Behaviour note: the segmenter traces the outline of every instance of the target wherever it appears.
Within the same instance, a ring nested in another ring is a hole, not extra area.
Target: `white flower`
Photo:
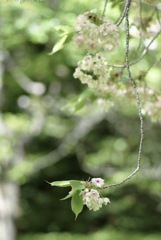
[[[94,186],[101,188],[104,184],[104,180],[101,178],[92,178],[91,181]]]
[[[91,88],[95,88],[101,91],[104,91],[107,87],[107,83],[109,79],[109,70],[107,67],[107,63],[105,59],[102,54],[99,53],[94,56],[89,54],[84,57],[83,60],[78,63],[78,67],[75,70],[74,75],[73,73],[74,78],[79,78],[82,83],[85,84],[89,84],[87,85]]]
[[[109,198],[103,198],[103,202],[106,206],[108,202],[109,204],[110,202]]]
[[[106,204],[110,202],[108,198],[102,198],[97,190],[93,189],[90,190],[86,188],[85,190],[82,190],[80,194],[82,195],[84,205],[86,205],[89,209],[90,210],[96,211],[100,209],[104,203],[105,206]]]
[[[113,50],[118,44],[118,34],[116,25],[109,20],[106,20],[102,19],[102,17],[98,15],[96,10],[91,10],[91,11],[83,13],[77,17],[77,23],[75,28],[76,34],[73,39],[75,43],[78,48],[81,48],[89,52],[95,52],[99,49],[109,50]]]

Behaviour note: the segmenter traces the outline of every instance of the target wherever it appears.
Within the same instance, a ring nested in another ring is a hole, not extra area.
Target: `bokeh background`
[[[100,94],[90,90],[77,79],[73,79],[73,73],[77,63],[83,55],[82,51],[76,48],[72,42],[65,46],[63,50],[53,55],[48,54],[59,37],[55,27],[61,25],[74,26],[78,14],[94,8],[103,9],[103,1],[68,0],[32,1],[0,0],[0,7],[0,148],[0,240],[48,240],[75,239],[124,240],[131,239],[156,240],[161,238],[161,127],[160,123],[161,115],[159,109],[153,104],[151,109],[155,109],[155,113],[144,117],[145,125],[145,136],[141,168],[139,174],[122,186],[109,189],[104,192],[111,200],[111,204],[97,212],[92,212],[85,209],[76,221],[70,207],[70,200],[60,201],[67,193],[69,189],[52,188],[46,181],[67,180],[71,179],[86,180],[90,177],[102,177],[110,184],[121,180],[134,170],[136,166],[139,137],[139,120],[135,104],[126,97],[114,98],[109,95],[104,103]],[[161,66],[159,61],[151,70],[145,81],[143,71],[150,68],[155,60],[160,57],[161,45],[158,37],[156,41],[157,47],[153,47],[142,63],[133,67],[138,83],[150,84],[154,92],[156,91],[161,100],[160,92],[161,88]],[[119,16],[123,4],[115,0],[109,7],[108,15],[115,21]],[[154,9],[143,4],[143,15],[152,13]],[[138,40],[132,41],[133,58],[136,44]],[[123,33],[120,37],[120,43],[125,42]],[[122,53],[114,57],[117,59],[123,57]],[[142,98],[145,102],[149,101],[144,94]]]

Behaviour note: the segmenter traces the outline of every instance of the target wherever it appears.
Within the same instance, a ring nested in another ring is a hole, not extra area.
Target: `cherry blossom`
[[[73,73],[74,78],[79,78],[80,80],[83,84],[87,84],[89,87],[90,88],[96,88],[99,90],[103,91],[107,88],[107,84],[110,76],[109,74],[109,70],[107,67],[107,63],[105,59],[101,53],[97,53],[96,55],[91,55],[89,54],[84,57],[83,60],[78,63],[78,67],[75,70],[74,75]]]
[[[108,204],[106,203],[110,203],[110,200],[107,198],[105,198],[101,197],[99,193],[96,189],[92,189],[90,190],[86,188],[86,189],[81,191],[81,193],[83,200],[84,205],[86,205],[89,209],[90,210],[96,211],[100,209],[104,203],[105,206],[106,205]]]
[[[97,51],[99,49],[109,50],[110,51],[114,49],[118,44],[118,33],[116,25],[111,21],[110,20],[102,19],[102,17],[98,15],[96,9],[89,11],[82,14],[77,17],[77,23],[75,27],[75,31],[76,33],[74,37],[74,41],[77,47],[85,50],[92,53]]]
[[[104,180],[101,178],[92,178],[91,181],[94,186],[101,188],[104,184]]]

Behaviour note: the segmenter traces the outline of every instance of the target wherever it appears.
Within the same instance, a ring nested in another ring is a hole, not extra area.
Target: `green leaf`
[[[62,35],[64,36],[62,37],[57,41],[52,50],[49,54],[50,55],[51,55],[57,52],[63,48],[66,41],[68,37],[68,34],[64,34],[66,35]]]
[[[62,187],[67,187],[71,186],[70,181],[55,181],[50,183],[48,182],[51,186]]]
[[[83,200],[81,194],[80,196],[80,191],[77,191],[73,196],[71,202],[71,208],[75,215],[75,221],[81,211],[83,210]]]
[[[59,39],[54,46],[52,50],[48,55],[52,55],[54,54],[63,48],[65,44],[66,44],[71,41],[71,40],[73,36],[73,32],[65,32],[61,34],[61,38],[59,38]]]
[[[82,181],[76,180],[72,180],[71,179],[70,184],[73,189],[74,191],[74,189],[77,190],[81,190],[85,188],[84,182]]]
[[[85,188],[84,183],[84,181],[74,180],[67,180],[63,181],[56,181],[49,183],[51,182],[46,182],[48,183],[52,186],[61,187],[67,187],[71,186],[73,190],[80,190]]]
[[[61,199],[61,200],[65,200],[71,198],[73,195],[74,197],[74,194],[78,191],[76,189],[72,189],[66,197]]]

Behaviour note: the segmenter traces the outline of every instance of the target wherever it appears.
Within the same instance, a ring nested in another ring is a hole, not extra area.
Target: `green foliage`
[[[75,219],[76,219],[83,209],[83,201],[81,196],[80,195],[80,191],[76,191],[74,195],[72,197],[71,204],[71,208],[75,215]]]
[[[62,49],[63,49],[63,48],[65,45],[66,44],[70,41],[72,40],[73,33],[71,32],[67,32],[65,31],[60,38],[55,44],[50,54],[49,52],[49,55],[51,55],[57,52]]]
[[[75,189],[78,190],[84,189],[85,185],[84,186],[84,182],[81,181],[81,182],[77,180],[71,180],[70,183],[72,188],[75,190]]]
[[[114,231],[109,229],[108,231],[101,231],[91,234],[83,234],[57,233],[39,234],[34,234],[36,235],[30,234],[29,235],[20,237],[18,240],[30,240],[28,239],[37,240],[64,240],[62,239],[73,240],[75,239],[80,240],[82,239],[87,240],[108,240],[115,239],[124,240],[128,240],[130,234],[130,239],[133,240],[143,239],[144,240],[159,240],[161,236],[159,235],[161,234],[143,234],[127,232],[118,231]]]
[[[71,186],[73,188],[71,189],[78,190],[84,189],[84,182],[80,182],[79,180],[70,180],[68,181],[56,181],[48,184],[52,185],[50,186],[63,187],[67,187]]]
[[[61,187],[67,187],[71,186],[72,189],[71,190],[68,195],[64,198],[61,200],[67,200],[65,199],[71,198],[71,208],[73,212],[75,215],[75,219],[76,219],[78,215],[83,209],[83,201],[81,196],[80,195],[80,190],[84,189],[85,187],[85,183],[81,181],[75,180],[72,180],[68,181],[57,181],[50,183],[48,183],[52,186]]]
[[[71,181],[56,181],[48,184],[51,184],[51,186],[64,187],[69,187],[71,185],[70,182]]]

